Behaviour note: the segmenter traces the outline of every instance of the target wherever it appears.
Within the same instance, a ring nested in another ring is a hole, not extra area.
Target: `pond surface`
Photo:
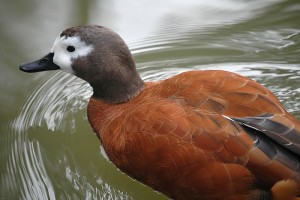
[[[69,26],[81,24],[100,24],[109,27],[117,32],[125,39],[133,53],[139,72],[144,80],[159,80],[187,70],[219,69],[232,71],[254,79],[267,87],[276,94],[288,111],[300,119],[300,2],[295,0],[252,1],[240,0],[190,0],[186,1],[172,0],[161,2],[140,0],[66,1],[43,1],[33,0],[23,1],[12,0],[0,2],[1,47],[0,52],[0,88],[1,92],[0,123],[1,138],[0,143],[0,199],[101,199],[166,200],[167,198],[123,174],[107,159],[99,142],[88,123],[86,115],[86,106],[92,91],[88,84],[77,78],[61,72],[46,72],[34,74],[26,74],[18,70],[19,64],[45,55],[51,47],[54,40],[61,31]]]

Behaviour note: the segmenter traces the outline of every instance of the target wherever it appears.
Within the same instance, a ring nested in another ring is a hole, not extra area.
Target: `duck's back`
[[[124,172],[175,199],[255,199],[255,196],[270,196],[269,188],[278,181],[299,176],[300,170],[299,150],[300,124],[296,119],[287,113],[273,94],[257,83],[251,80],[233,73],[221,71],[197,71],[184,73],[158,83],[149,83],[141,93],[126,103],[116,104],[108,104],[98,99],[92,97],[89,103],[88,110],[89,121],[102,143],[110,159]]]

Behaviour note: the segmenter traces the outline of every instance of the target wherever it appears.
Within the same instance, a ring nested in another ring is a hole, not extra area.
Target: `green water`
[[[159,80],[187,70],[204,69],[219,69],[232,71],[254,79],[265,85],[277,95],[289,112],[300,118],[300,4],[298,0],[249,1],[243,0],[206,0],[200,1],[192,0],[186,1],[172,0],[160,2],[143,0],[137,1],[106,0],[98,1],[45,1],[32,0],[24,1],[11,0],[0,2],[0,38],[1,42],[0,53],[0,102],[0,138],[0,199],[130,199],[139,200],[168,199],[118,171],[112,163],[107,160],[99,142],[89,126],[86,116],[86,105],[91,92],[89,85],[74,77],[60,72],[49,72],[34,74],[26,74],[18,70],[19,64],[37,58],[49,52],[54,40],[61,31],[69,26],[81,24],[100,24],[109,27],[117,32],[125,39],[133,53],[140,73],[144,80]]]

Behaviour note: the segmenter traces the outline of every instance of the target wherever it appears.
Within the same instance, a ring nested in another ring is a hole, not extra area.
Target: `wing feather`
[[[284,116],[280,115],[264,114],[266,115],[252,117],[238,118],[232,118],[235,120],[250,127],[252,127],[262,132],[267,136],[278,143],[296,154],[300,156],[300,129],[298,130],[296,124]]]

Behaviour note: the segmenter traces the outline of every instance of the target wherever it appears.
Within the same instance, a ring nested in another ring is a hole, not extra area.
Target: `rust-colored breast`
[[[109,104],[91,97],[88,108],[88,115],[90,123],[101,141],[109,157],[115,165],[130,176],[175,199],[240,199],[257,199],[267,193],[274,183],[284,179],[289,179],[299,175],[300,171],[299,149],[300,123],[284,110],[277,98],[265,88],[251,80],[229,72],[219,71],[197,71],[187,72],[158,83],[148,83],[144,90],[137,96],[128,102],[121,104]],[[288,149],[284,146],[288,142],[292,149]],[[258,122],[255,117],[265,122]],[[282,130],[273,130],[279,127]]]

